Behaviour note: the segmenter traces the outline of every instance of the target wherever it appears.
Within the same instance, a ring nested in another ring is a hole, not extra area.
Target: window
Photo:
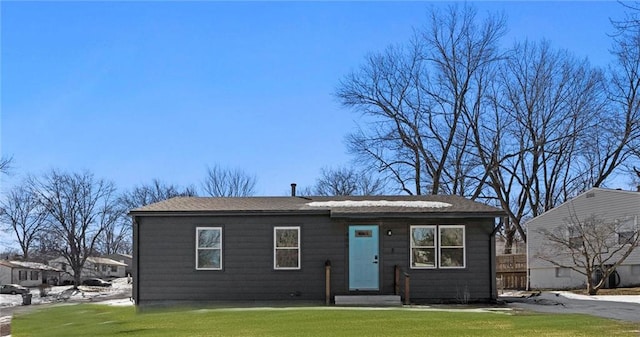
[[[576,249],[581,249],[583,246],[583,237],[581,232],[581,228],[577,226],[570,226],[569,228],[568,226],[569,238],[569,248]]]
[[[300,227],[274,227],[274,269],[279,270],[291,270],[300,269]]]
[[[30,280],[38,280],[39,278],[39,272],[37,271],[31,271],[30,274]]]
[[[634,275],[640,275],[640,264],[633,264],[635,265],[631,265],[631,274]]]
[[[198,227],[196,230],[196,270],[222,270],[222,227]]]
[[[633,242],[635,238],[635,234],[637,234],[633,231],[624,231],[618,233],[618,244],[624,245],[625,244],[629,244]]]
[[[571,275],[571,269],[570,268],[560,267],[556,267],[555,269],[555,273],[557,278],[563,278],[570,277]]]
[[[423,268],[436,268],[436,247],[435,236],[436,226],[411,226],[411,231],[410,245],[411,247],[410,258],[411,267],[416,269]]]
[[[18,274],[19,277],[18,277],[20,281],[25,280],[27,280],[27,271],[23,270],[19,270],[18,272],[19,276]]]
[[[102,271],[105,272],[107,271],[107,265],[102,265]]]
[[[451,226],[439,226],[439,243],[440,247],[439,256],[439,268],[465,268],[465,227],[459,225]]]
[[[116,271],[117,273],[117,266],[113,265],[110,266],[110,271],[115,273]]]

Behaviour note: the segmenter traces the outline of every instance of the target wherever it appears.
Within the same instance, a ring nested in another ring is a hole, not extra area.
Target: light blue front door
[[[378,226],[372,225],[354,225],[349,227],[349,290],[379,290],[379,239]]]

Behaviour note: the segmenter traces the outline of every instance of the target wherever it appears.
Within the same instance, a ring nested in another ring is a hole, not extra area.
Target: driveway
[[[500,298],[507,302],[509,307],[513,308],[546,313],[575,313],[591,315],[606,318],[636,323],[640,323],[640,295],[626,296],[610,295],[612,296],[594,296],[578,295],[567,292],[543,292],[535,295],[518,297],[501,296]]]

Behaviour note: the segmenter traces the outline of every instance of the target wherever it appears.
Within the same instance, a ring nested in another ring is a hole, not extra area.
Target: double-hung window
[[[436,268],[436,226],[411,226],[411,233],[410,244],[411,248],[410,257],[411,268],[419,269],[422,268]]]
[[[300,269],[300,227],[296,226],[290,226],[284,227],[274,227],[274,269],[279,270],[295,270]]]
[[[439,227],[439,246],[440,250],[439,255],[439,268],[465,268],[465,227],[461,225],[443,225]]]
[[[196,270],[222,270],[222,227],[197,227],[196,232]]]
[[[445,269],[458,268],[465,268],[466,264],[465,243],[465,225],[416,225],[410,227],[410,267],[413,269],[428,269],[441,268]]]

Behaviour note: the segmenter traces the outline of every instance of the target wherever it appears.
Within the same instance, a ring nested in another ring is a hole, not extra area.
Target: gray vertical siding
[[[491,247],[494,239],[491,235],[493,228],[493,219],[435,219],[427,222],[421,221],[384,222],[381,228],[383,264],[382,277],[382,291],[388,295],[394,292],[394,265],[399,265],[402,271],[410,275],[411,300],[415,302],[463,302],[466,291],[469,301],[483,301],[494,300],[495,267],[493,260]],[[466,267],[462,269],[410,269],[410,256],[409,231],[410,225],[465,225],[465,241]],[[385,235],[388,228],[392,230],[392,236]]]
[[[461,221],[433,220],[429,224],[466,224],[466,250],[467,268],[459,270],[409,270],[409,225],[426,223],[409,220],[377,220],[350,222],[332,220],[325,215],[205,217],[186,216],[160,217],[137,217],[134,231],[134,296],[138,305],[147,305],[180,302],[236,302],[299,301],[323,303],[325,294],[324,269],[326,259],[331,261],[332,295],[348,293],[348,244],[347,225],[352,224],[376,224],[380,226],[381,294],[392,294],[394,290],[394,266],[399,265],[411,275],[411,297],[416,302],[453,301],[463,296],[465,289],[474,301],[491,299],[493,273],[490,258],[492,241],[489,236],[493,228],[493,219]],[[301,269],[284,271],[273,269],[273,226],[301,226]],[[195,230],[202,226],[223,227],[223,270],[195,270]],[[392,236],[385,235],[388,228],[394,232]]]

